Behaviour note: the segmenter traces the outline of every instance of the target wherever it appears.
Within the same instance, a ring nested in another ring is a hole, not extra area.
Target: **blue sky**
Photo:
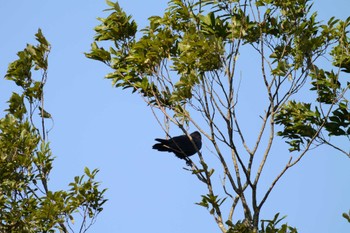
[[[200,201],[200,195],[204,194],[205,188],[191,175],[182,169],[185,163],[169,154],[160,154],[151,149],[155,138],[164,135],[142,100],[129,92],[113,88],[110,82],[102,78],[109,71],[104,65],[86,58],[83,53],[89,51],[94,34],[93,28],[99,23],[95,18],[107,15],[103,11],[107,6],[104,1],[91,0],[57,1],[31,0],[7,1],[2,0],[0,6],[0,26],[2,31],[0,39],[0,77],[4,76],[10,62],[16,59],[16,53],[24,48],[27,43],[35,43],[34,35],[40,27],[52,46],[52,51],[49,58],[49,75],[46,90],[46,108],[54,116],[54,125],[49,137],[53,152],[56,157],[50,185],[53,189],[65,189],[74,176],[82,174],[85,166],[100,169],[98,180],[102,181],[102,187],[109,188],[105,196],[110,200],[105,204],[105,209],[89,232],[125,233],[130,232],[175,233],[198,232],[219,232],[215,222],[205,209],[194,204]],[[349,232],[350,226],[340,215],[350,209],[349,158],[327,149],[313,151],[297,166],[292,168],[273,192],[263,211],[262,218],[272,218],[277,211],[286,216],[289,224],[298,228],[300,233],[310,233]],[[166,1],[147,0],[149,1],[125,0],[119,2],[122,8],[131,15],[141,28],[147,24],[147,17],[154,15],[161,15],[166,6]],[[349,14],[350,3],[344,0],[316,1],[314,8],[319,14],[319,19],[326,20],[333,15],[344,20]],[[0,79],[0,110],[6,107],[5,102],[15,87],[11,82]]]

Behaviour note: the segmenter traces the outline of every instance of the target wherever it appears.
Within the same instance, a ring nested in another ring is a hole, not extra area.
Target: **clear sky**
[[[54,118],[54,125],[49,137],[56,160],[50,182],[53,189],[65,189],[74,176],[82,174],[85,166],[100,169],[98,180],[102,181],[102,188],[108,188],[106,196],[109,200],[104,207],[105,208],[89,232],[123,233],[136,232],[158,233],[219,232],[215,222],[205,209],[194,204],[200,201],[200,195],[204,194],[205,189],[194,176],[183,170],[184,162],[168,154],[161,154],[151,149],[155,137],[164,136],[144,102],[137,96],[125,91],[113,88],[110,82],[102,77],[109,71],[104,65],[86,58],[83,53],[88,52],[95,33],[93,29],[99,22],[95,18],[107,15],[103,10],[109,7],[101,0],[78,0],[70,1],[24,0],[12,1],[0,0],[0,77],[4,76],[9,63],[16,59],[16,53],[24,48],[27,43],[35,43],[34,35],[40,27],[52,46],[52,51],[49,58],[49,75],[46,90],[46,107]],[[289,224],[298,228],[300,233],[343,233],[350,232],[350,225],[340,215],[350,209],[350,159],[331,150],[319,150],[309,154],[300,165],[291,169],[274,191],[265,206],[262,217],[271,219],[277,211],[286,216]],[[141,29],[147,24],[147,17],[154,15],[161,15],[166,6],[166,1],[121,0],[120,5],[127,13],[131,14]],[[318,11],[321,21],[333,16],[343,19],[349,15],[350,2],[346,0],[316,1],[314,9]],[[6,106],[5,102],[15,87],[11,82],[0,79],[0,106],[1,112]]]

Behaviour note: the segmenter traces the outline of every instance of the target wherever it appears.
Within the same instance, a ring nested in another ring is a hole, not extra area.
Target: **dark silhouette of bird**
[[[190,134],[192,141],[191,140],[187,135],[184,135],[173,137],[167,140],[168,139],[162,139],[156,138],[155,140],[159,142],[159,143],[154,144],[152,148],[161,151],[173,152],[178,158],[183,159],[192,155],[193,155],[201,149],[202,143],[201,138],[201,134],[197,131],[194,132]]]

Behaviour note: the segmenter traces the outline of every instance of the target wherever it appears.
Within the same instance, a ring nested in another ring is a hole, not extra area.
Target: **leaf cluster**
[[[213,14],[203,15],[193,15],[194,6],[189,6],[180,1],[169,2],[169,7],[163,17],[155,16],[149,18],[150,24],[147,28],[143,29],[141,38],[136,40],[135,33],[125,33],[125,38],[101,29],[110,24],[114,29],[109,29],[115,31],[123,31],[135,24],[115,2],[114,12],[104,19],[99,19],[104,23],[94,28],[97,34],[94,40],[99,41],[108,38],[115,46],[108,50],[98,47],[95,41],[92,45],[91,52],[86,54],[87,57],[107,63],[114,71],[105,77],[111,79],[116,87],[132,88],[133,92],[138,92],[147,97],[150,104],[171,109],[179,116],[183,116],[184,110],[183,105],[192,98],[192,90],[200,81],[200,76],[206,72],[220,70],[222,66],[222,58],[224,51],[224,45],[222,37],[228,33],[227,24]],[[162,72],[167,64],[171,64],[169,72],[179,75],[177,82],[170,80],[164,81]],[[122,15],[125,17],[113,17],[113,15]],[[198,31],[198,27],[204,28]]]
[[[272,220],[261,220],[261,229],[257,232],[262,233],[296,233],[298,232],[296,228],[292,227],[287,224],[283,224],[279,226],[282,220],[283,220],[287,217],[286,216],[282,217],[279,217],[279,213],[277,213]],[[256,233],[256,231],[252,230],[250,224],[246,222],[238,221],[234,224],[231,221],[227,221],[226,224],[230,227],[227,232],[230,233]]]
[[[309,51],[302,56],[307,56],[303,71],[306,67],[310,80],[311,87],[310,90],[316,94],[315,102],[318,103],[318,107],[312,102],[306,104],[293,101],[285,103],[275,117],[276,123],[283,126],[284,130],[278,132],[278,135],[290,139],[286,141],[291,146],[289,151],[299,151],[302,144],[306,145],[314,139],[318,140],[322,143],[326,141],[322,135],[322,132],[326,132],[330,136],[348,136],[350,131],[348,128],[348,113],[349,115],[348,101],[346,94],[350,84],[341,78],[341,72],[348,72],[346,68],[347,59],[349,59],[348,34],[349,18],[344,21],[338,20],[333,17],[324,25],[320,25],[315,19],[316,14],[313,14],[307,22],[310,24],[307,28],[302,29],[303,33],[313,32],[312,34],[306,35],[302,41],[303,46],[299,48],[298,46],[294,45],[293,50],[297,49],[300,51]],[[334,69],[327,70],[320,67],[313,62],[319,56],[325,56],[328,46],[335,44],[329,53],[333,58]],[[278,62],[277,71],[279,75],[283,75],[288,74],[290,65],[288,62]],[[275,57],[279,59],[280,55]],[[287,51],[290,51],[288,46]]]
[[[320,117],[320,114],[317,108],[313,111],[311,108],[311,104],[297,102],[295,101],[290,101],[288,104],[284,105],[275,118],[276,124],[284,125],[284,130],[278,132],[278,136],[282,136],[283,138],[287,138],[292,140],[286,142],[291,146],[289,151],[300,151],[300,145],[304,143],[305,139],[308,143],[317,133],[317,127],[321,125],[322,121]]]
[[[53,167],[54,158],[48,143],[45,139],[45,119],[52,117],[44,108],[44,99],[43,90],[46,82],[48,65],[48,55],[50,51],[50,45],[39,28],[36,38],[38,42],[36,46],[28,44],[24,50],[18,52],[18,59],[10,64],[5,78],[15,82],[21,89],[20,93],[14,92],[8,102],[7,114],[0,121],[0,232],[55,232],[55,228],[63,232],[68,232],[69,222],[74,223],[74,214],[80,212],[82,216],[80,232],[85,232],[99,213],[103,210],[102,206],[106,201],[103,195],[106,190],[101,190],[95,179],[98,170],[85,169],[85,175],[76,178],[68,185],[72,188],[67,191],[61,190],[55,191],[49,190],[49,177]],[[37,73],[32,71],[40,71],[41,76],[36,78]],[[38,128],[34,122],[42,122]]]

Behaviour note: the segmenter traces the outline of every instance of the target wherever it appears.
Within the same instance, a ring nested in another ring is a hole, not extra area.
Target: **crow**
[[[197,131],[194,132],[190,134],[192,141],[191,140],[187,135],[184,135],[173,137],[167,140],[166,139],[162,139],[156,138],[155,140],[159,142],[159,143],[154,144],[152,148],[161,151],[173,152],[178,158],[183,159],[192,155],[193,155],[201,149],[202,143],[201,138],[201,134]]]

